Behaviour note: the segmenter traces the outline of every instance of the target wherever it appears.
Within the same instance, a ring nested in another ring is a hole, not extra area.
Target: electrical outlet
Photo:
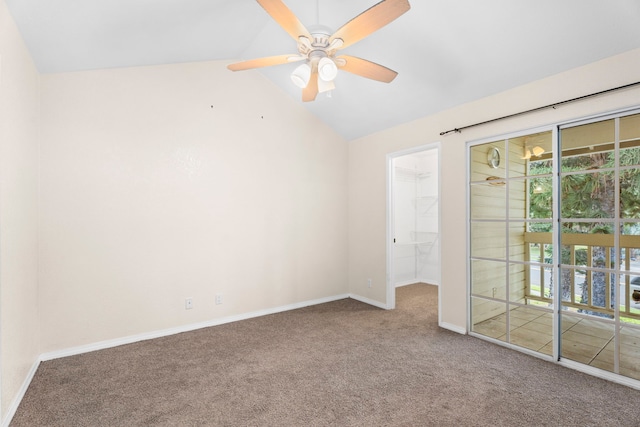
[[[193,299],[191,298],[186,298],[185,301],[185,309],[188,310],[193,308]]]
[[[370,279],[367,279],[367,286],[368,288],[372,288],[372,279],[368,278]]]
[[[221,294],[216,294],[215,299],[215,304],[218,305],[222,304],[223,302],[223,295]]]

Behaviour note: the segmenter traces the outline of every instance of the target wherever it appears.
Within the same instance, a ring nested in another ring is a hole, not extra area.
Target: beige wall
[[[634,50],[584,67],[560,74],[502,93],[362,138],[349,143],[349,284],[351,292],[365,296],[381,303],[386,303],[386,266],[385,240],[386,215],[385,156],[389,153],[438,141],[442,141],[441,158],[441,235],[442,267],[441,290],[441,319],[444,326],[466,330],[466,244],[467,240],[466,209],[467,175],[466,142],[488,138],[502,134],[640,104],[640,88],[634,88],[482,126],[443,136],[440,132],[626,84],[640,81],[640,50]],[[372,278],[374,286],[369,290],[366,285],[366,278]]]
[[[223,62],[198,63],[85,72],[41,76],[42,116],[40,230],[40,286],[42,353],[145,333],[347,293],[347,143],[294,100],[266,81],[258,72],[230,73]],[[186,297],[193,297],[194,309],[184,310]],[[215,294],[223,294],[223,304],[215,305]]]
[[[37,271],[37,203],[38,74],[6,7],[4,1],[0,1],[0,368],[0,408],[0,423],[4,419],[9,408],[14,402],[24,381],[39,355],[38,340]]]

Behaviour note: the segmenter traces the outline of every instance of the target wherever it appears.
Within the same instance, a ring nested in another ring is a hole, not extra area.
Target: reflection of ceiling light
[[[320,58],[318,65],[318,71],[320,79],[328,82],[334,80],[337,75],[338,70],[337,66],[331,58],[327,57]]]
[[[539,184],[534,188],[533,193],[538,194],[539,194],[543,193],[543,189],[541,185]]]
[[[543,148],[539,146],[534,146],[532,149],[532,154],[537,157],[541,156],[545,151],[544,148]]]
[[[301,88],[305,88],[308,84],[310,77],[311,73],[311,69],[309,65],[305,63],[299,66],[295,69],[291,75],[291,79],[295,85]]]
[[[539,146],[535,146],[531,149],[525,147],[524,156],[520,158],[523,159],[528,160],[533,156],[538,157],[545,153],[545,149]]]

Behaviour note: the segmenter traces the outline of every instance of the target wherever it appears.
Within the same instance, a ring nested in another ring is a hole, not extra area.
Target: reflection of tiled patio
[[[562,335],[562,357],[609,371],[614,371],[614,325],[569,315],[563,315],[561,323]],[[521,307],[511,311],[510,324],[510,343],[552,356],[552,314],[539,310]],[[620,374],[640,380],[640,327],[623,326],[620,335]],[[474,325],[473,331],[480,334],[500,340],[506,341],[506,315],[503,314]]]

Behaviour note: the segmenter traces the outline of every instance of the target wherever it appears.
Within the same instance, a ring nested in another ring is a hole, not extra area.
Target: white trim
[[[547,355],[522,347],[473,332],[469,332],[470,336],[522,353],[544,360],[548,361],[554,364],[558,365],[596,377],[635,389],[640,390],[640,381],[635,379],[618,374],[564,358],[560,358],[557,362],[553,356]]]
[[[386,308],[391,309],[395,309],[395,292],[394,253],[394,222],[395,224],[393,204],[394,205],[393,193],[394,174],[393,163],[394,155],[387,153],[386,160],[386,235]]]
[[[441,286],[442,280],[442,241],[443,243],[442,234],[442,205],[443,207],[442,198],[442,155],[441,142],[436,142],[435,147],[437,150],[437,177],[438,211],[437,213],[438,217],[438,241],[437,252],[438,262],[437,283],[433,283],[438,286],[438,324],[443,325],[448,323],[442,321],[443,304],[442,303],[442,290]]]
[[[359,301],[363,303],[387,310],[387,309],[391,309],[388,305],[381,302],[375,300],[355,294],[349,294],[349,298]]]
[[[558,126],[552,128],[552,199],[551,203],[553,224],[552,227],[552,240],[553,244],[552,253],[553,263],[551,272],[554,283],[561,284],[562,280],[559,266],[561,261],[561,237],[559,229],[559,223],[561,215],[561,206],[559,201],[560,191],[560,177],[558,172],[560,169],[561,156],[560,135]],[[553,298],[553,323],[552,328],[553,344],[552,356],[554,361],[558,361],[561,353],[562,339],[562,332],[560,323],[561,319],[561,298]],[[544,261],[541,257],[540,261]]]
[[[466,318],[466,331],[472,331],[472,320],[471,275],[472,260],[471,259],[471,184],[471,150],[474,144],[468,141],[465,144],[465,202],[465,241],[465,253],[466,257],[465,261],[466,271],[465,275],[466,279],[465,287],[466,291],[465,299],[466,301],[466,310],[465,314]]]
[[[12,403],[8,408],[7,414],[1,424],[0,423],[1,427],[8,427],[12,420],[33,379],[41,361],[39,357],[33,364],[28,373]]]
[[[45,353],[40,356],[40,361],[46,361],[90,352],[157,338],[168,336],[176,334],[248,319],[297,309],[309,306],[321,304],[338,300],[349,298],[349,294],[338,295],[281,306],[267,309],[210,320],[152,332],[133,335],[115,339],[102,341],[91,344]]]
[[[409,280],[398,282],[395,283],[395,288],[406,286],[413,284],[420,283],[424,281],[416,279],[412,279],[410,280]]]
[[[445,322],[439,322],[439,327],[458,333],[458,334],[467,335],[467,330],[466,328],[455,325]]]
[[[469,332],[469,336],[483,340],[509,349],[517,352],[526,354],[530,356],[550,362],[555,364],[553,357],[527,348],[508,343],[504,341],[497,339],[485,336],[475,332]]]
[[[561,366],[585,373],[590,375],[635,389],[640,390],[640,381],[622,375],[607,371],[567,359],[561,358],[557,363],[557,364]]]
[[[11,404],[4,420],[0,423],[0,427],[9,427],[12,420],[36,373],[41,362],[48,361],[69,356],[82,354],[132,343],[176,334],[195,330],[212,326],[216,326],[237,321],[278,313],[349,298],[383,309],[389,309],[384,303],[354,294],[343,294],[333,296],[252,312],[183,326],[164,330],[130,336],[117,339],[103,341],[92,344],[41,354],[33,364],[18,393]],[[447,323],[439,323],[440,327],[463,335],[467,333],[466,329]]]
[[[422,278],[415,278],[417,279],[408,280],[400,282],[395,283],[395,288],[407,286],[409,285],[422,283],[424,284],[436,286],[440,286],[440,283],[437,282],[436,279]]]
[[[29,387],[41,362],[105,349],[133,343],[200,329],[253,318],[302,308],[349,298],[384,309],[388,308],[383,303],[353,294],[341,294],[332,296],[256,311],[248,313],[221,318],[148,333],[134,335],[111,340],[102,341],[91,344],[41,354],[33,364],[20,389],[10,406],[4,420],[0,423],[0,427],[8,427]]]

